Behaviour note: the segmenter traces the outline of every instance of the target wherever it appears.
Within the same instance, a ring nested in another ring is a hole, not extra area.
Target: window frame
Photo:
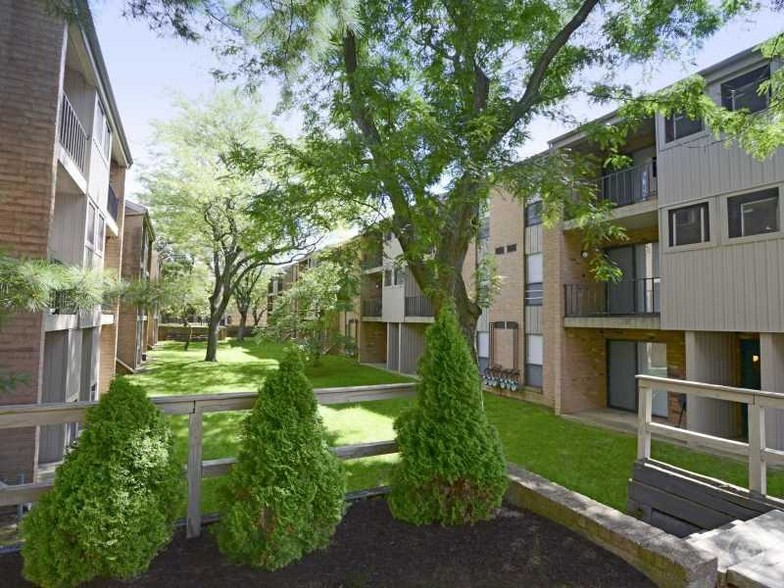
[[[528,387],[540,389],[543,388],[544,340],[543,334],[525,334],[525,351],[524,374],[524,385]],[[541,353],[538,364],[535,360],[538,358],[531,357],[531,351],[535,346],[531,344],[532,338],[537,338],[541,340],[539,346]],[[535,378],[537,381],[531,384],[532,374],[536,374]]]
[[[669,209],[667,212],[668,244],[668,248],[678,248],[701,245],[711,243],[710,218],[710,203],[705,201]],[[677,243],[677,226],[675,222],[677,213],[689,210],[698,208],[700,216],[700,226],[701,238],[698,242],[684,243]]]
[[[542,224],[542,201],[540,199],[528,203],[525,207],[524,214],[525,227],[536,226]]]
[[[735,242],[745,239],[764,238],[770,236],[780,235],[782,230],[782,220],[781,191],[779,186],[771,187],[727,196],[725,200],[725,208],[727,221],[726,228],[727,232],[726,235],[729,242]],[[776,228],[773,230],[746,234],[744,230],[744,225],[743,206],[753,203],[762,202],[768,200],[776,200],[776,212],[775,217]],[[739,213],[737,217],[740,223],[740,234],[733,235],[732,226],[733,217],[731,216],[731,212],[734,202],[739,202]],[[748,199],[754,196],[758,196],[758,198]]]
[[[665,117],[664,118],[664,143],[667,145],[675,144],[690,137],[694,137],[705,131],[705,124],[703,119],[699,119],[700,124],[699,129],[683,135],[677,135],[677,121],[684,118],[693,121],[694,119],[689,118],[684,112],[678,112]],[[670,129],[670,125],[672,125],[672,132]]]

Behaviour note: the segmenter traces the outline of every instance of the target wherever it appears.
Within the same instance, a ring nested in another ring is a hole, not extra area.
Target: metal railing
[[[405,316],[418,317],[434,317],[434,311],[431,301],[425,296],[405,296]]]
[[[637,460],[651,460],[651,433],[685,442],[692,446],[700,446],[746,457],[748,461],[749,490],[762,495],[767,494],[767,465],[772,464],[784,464],[784,451],[768,448],[766,444],[765,423],[765,411],[775,409],[784,410],[784,394],[643,375],[636,375],[639,394]],[[652,408],[653,390],[664,390],[668,392],[741,403],[748,405],[748,443],[729,439],[654,422]]]
[[[660,277],[651,277],[612,283],[564,284],[564,317],[581,317],[639,315],[652,315],[660,313]]]
[[[76,307],[71,299],[70,290],[55,290],[50,293],[49,308],[51,314],[74,314],[76,311]]]
[[[382,300],[379,296],[379,298],[375,298],[367,299],[362,300],[362,316],[371,317],[382,317]]]
[[[618,206],[625,206],[646,201],[656,196],[657,192],[657,179],[653,170],[655,164],[649,163],[644,165],[621,170],[605,175],[601,179],[601,195],[602,199],[611,201]]]
[[[234,457],[206,460],[202,459],[203,417],[205,413],[252,409],[258,397],[258,392],[224,393],[153,397],[149,399],[166,415],[188,415],[188,454],[185,474],[187,481],[187,503],[186,526],[187,537],[191,538],[200,536],[202,518],[201,505],[201,482],[203,478],[226,475],[236,461]],[[42,426],[84,422],[88,408],[95,406],[97,402],[72,402],[70,403],[15,405],[0,406],[0,429]],[[416,391],[413,383],[313,389],[317,399],[321,405],[342,404],[412,396]],[[52,486],[52,482],[38,482],[0,487],[0,507],[36,502]],[[333,447],[332,451],[341,459],[352,459],[371,456],[392,454],[398,451],[395,439],[376,442]]]
[[[111,185],[110,185],[108,190],[107,209],[110,216],[116,221],[118,220],[119,206],[119,199],[115,193]]]
[[[62,109],[59,134],[59,141],[62,146],[76,164],[82,173],[86,173],[86,167],[89,142],[88,135],[81,123],[73,107],[64,93],[62,100]]]
[[[364,255],[361,262],[361,266],[363,270],[368,270],[377,268],[383,265],[383,253],[378,253],[376,254],[368,254]]]

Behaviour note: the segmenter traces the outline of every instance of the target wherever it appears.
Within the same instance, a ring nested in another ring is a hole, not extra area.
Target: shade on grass
[[[636,436],[602,429],[558,417],[545,407],[486,394],[485,406],[490,420],[498,428],[508,460],[567,487],[622,511],[626,509],[627,485],[636,456]],[[148,372],[132,377],[152,395],[248,390],[255,390],[262,380],[267,369],[275,368],[283,347],[267,344],[258,348],[247,342],[242,344],[222,343],[217,364],[203,363],[203,345],[192,346],[187,353],[181,351],[182,344],[165,344],[152,354],[154,360]],[[333,444],[339,445],[392,439],[394,434],[392,423],[401,410],[412,402],[409,397],[356,404],[323,406],[320,410]],[[662,442],[653,442],[653,457],[674,465],[742,486],[747,485],[747,467],[743,461],[715,456]],[[308,376],[316,387],[404,382],[406,377],[364,366],[358,366],[346,358],[326,356],[321,367],[306,369]],[[241,413],[219,413],[206,416],[204,430],[204,460],[236,455]],[[397,456],[381,456],[347,462],[350,491],[388,483],[390,466]],[[175,420],[176,448],[183,464],[187,457],[187,421],[182,417],[171,417]],[[208,479],[203,482],[203,508],[205,512],[214,512],[214,492],[221,479]],[[770,495],[784,497],[784,472],[768,470],[768,486]]]

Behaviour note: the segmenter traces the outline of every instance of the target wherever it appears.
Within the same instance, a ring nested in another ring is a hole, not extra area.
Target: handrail
[[[202,440],[203,414],[210,412],[220,412],[252,409],[259,393],[243,391],[238,392],[151,397],[151,401],[164,413],[170,415],[188,415],[188,457],[185,472],[188,484],[186,527],[188,537],[196,537],[200,534],[202,515],[200,508],[201,492],[201,482],[203,478],[224,475],[237,460],[232,457],[204,461],[202,457]],[[99,403],[92,401],[68,403],[0,406],[0,429],[49,425],[84,421],[88,409]],[[414,395],[415,383],[398,383],[377,385],[322,388],[313,389],[318,401],[324,405],[380,400]],[[53,486],[51,481],[0,487],[0,507],[33,502]],[[334,447],[332,451],[341,459],[347,459],[396,453],[398,447],[393,439],[371,443],[357,444]]]
[[[657,192],[656,178],[653,171],[653,163],[649,162],[642,165],[627,168],[608,173],[601,177],[601,199],[612,201],[617,206],[625,206],[646,201],[656,196]]]
[[[687,442],[693,445],[701,446],[746,457],[748,461],[749,491],[764,496],[767,492],[767,464],[784,464],[784,451],[767,448],[765,430],[765,409],[784,409],[784,394],[780,393],[645,375],[636,375],[639,398],[637,460],[649,460],[651,456],[651,433],[665,437]],[[665,424],[653,422],[652,406],[654,389],[702,397],[742,403],[748,405],[748,442],[737,441],[695,431],[687,430]]]
[[[88,140],[88,135],[84,128],[67,96],[63,93],[62,100],[62,109],[59,133],[59,141],[63,147],[76,164],[82,173],[86,172]]]

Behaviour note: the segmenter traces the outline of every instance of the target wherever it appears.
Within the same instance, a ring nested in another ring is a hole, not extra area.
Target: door
[[[636,342],[630,341],[611,340],[607,342],[608,358],[608,407],[631,411],[637,411],[636,375],[637,371],[637,349]]]
[[[740,339],[740,356],[741,387],[750,389],[761,390],[760,344],[759,339]],[[748,405],[742,403],[741,407],[742,429],[742,437],[748,440]]]
[[[631,411],[638,411],[638,397],[636,375],[641,374],[659,376],[666,376],[667,372],[666,361],[666,344],[660,343],[613,340],[609,340],[607,345],[608,359],[608,407]],[[668,413],[668,399],[667,392],[654,390],[653,395],[653,414],[657,416],[666,417]]]
[[[61,403],[66,401],[67,363],[67,331],[46,332],[44,347],[44,358],[42,388],[42,403]],[[39,463],[44,464],[62,461],[66,440],[66,425],[47,425],[40,427],[39,440]]]
[[[634,314],[635,310],[634,269],[634,247],[630,246],[607,249],[607,257],[622,270],[623,276],[620,282],[607,284],[607,302],[609,314],[625,315]]]

